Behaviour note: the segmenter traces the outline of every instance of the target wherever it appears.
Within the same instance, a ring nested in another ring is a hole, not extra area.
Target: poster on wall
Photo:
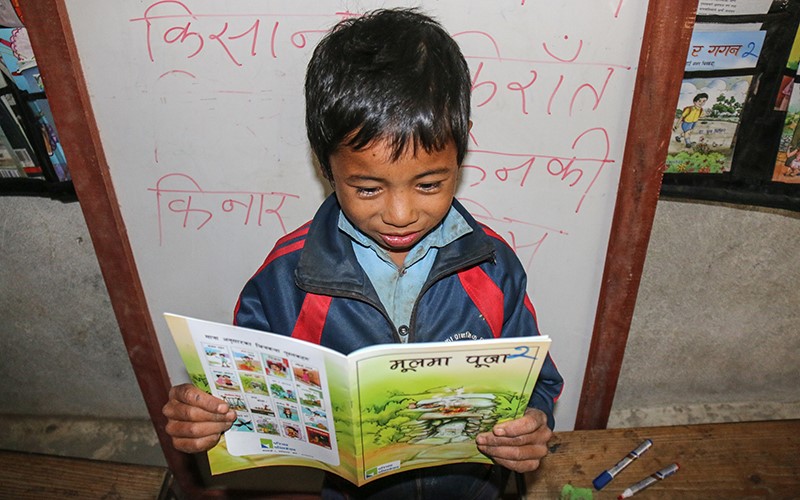
[[[756,1],[700,1],[696,23],[686,58],[686,64],[670,137],[661,193],[666,196],[781,208],[800,211],[800,136],[796,131],[800,109],[797,71],[800,53],[797,36],[800,19],[800,0],[788,0],[780,2]]]
[[[800,184],[800,131],[797,126],[800,119],[800,92],[798,88],[800,84],[795,83],[791,99],[788,105],[784,128],[781,137],[779,149],[775,164],[772,180],[776,182]]]
[[[726,31],[716,25],[712,31],[703,31],[709,26],[699,23],[695,28],[687,55],[685,77],[680,92],[666,164],[666,173],[681,173],[718,174],[730,171],[736,133],[753,76],[737,74],[742,71],[749,72],[757,65],[766,33],[760,30],[737,31],[734,27]]]
[[[794,81],[798,71],[798,65],[800,65],[800,29],[798,29],[795,35],[794,41],[787,61],[785,74],[783,75],[780,86],[780,89],[776,98],[775,111],[787,112],[794,87]]]
[[[751,82],[752,76],[734,76],[717,78],[701,78],[684,80],[679,98],[673,130],[673,134],[668,153],[665,173],[694,173],[717,174],[730,171],[735,133],[740,121],[742,108]]]

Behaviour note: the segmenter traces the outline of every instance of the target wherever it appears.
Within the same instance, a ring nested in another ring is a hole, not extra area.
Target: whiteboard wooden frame
[[[606,426],[616,388],[657,203],[673,117],[692,29],[697,0],[650,0],[644,33],[614,215],[593,333],[576,422],[576,429],[598,429]],[[82,73],[64,0],[27,0],[21,6],[39,67],[47,86],[47,93],[73,177],[75,187],[130,360],[169,467],[182,493],[191,498],[226,498],[225,491],[205,489],[193,458],[173,449],[164,428],[166,422],[160,410],[167,401],[170,383],[122,219]]]

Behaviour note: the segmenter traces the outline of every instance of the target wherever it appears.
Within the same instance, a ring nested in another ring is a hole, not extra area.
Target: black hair
[[[707,93],[699,93],[694,97],[693,102],[697,102],[699,100],[704,98],[707,99],[709,97]]]
[[[415,154],[420,147],[429,153],[444,149],[451,140],[455,143],[458,165],[462,163],[468,144],[471,82],[468,66],[457,44],[439,23],[415,9],[381,9],[341,21],[318,44],[308,65],[305,84],[307,136],[327,180],[332,179],[329,157],[341,147],[350,147],[357,151],[384,140],[391,146],[393,162],[410,148]]]

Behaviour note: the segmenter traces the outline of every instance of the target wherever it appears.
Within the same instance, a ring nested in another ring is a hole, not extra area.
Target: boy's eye
[[[366,197],[374,195],[378,193],[379,189],[380,188],[374,187],[355,187],[357,195],[362,196],[366,196]]]
[[[426,192],[435,191],[440,188],[441,184],[441,182],[430,182],[432,183],[427,183],[419,184],[419,189]]]

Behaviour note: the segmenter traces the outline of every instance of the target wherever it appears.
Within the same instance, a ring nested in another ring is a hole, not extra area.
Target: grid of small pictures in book
[[[323,397],[320,370],[310,363],[285,357],[279,351],[274,354],[260,353],[232,346],[203,343],[205,360],[212,375],[211,385],[212,393],[226,401],[237,414],[237,418],[231,430],[242,432],[252,432],[288,438],[331,449],[330,431],[332,422],[326,412]]]

